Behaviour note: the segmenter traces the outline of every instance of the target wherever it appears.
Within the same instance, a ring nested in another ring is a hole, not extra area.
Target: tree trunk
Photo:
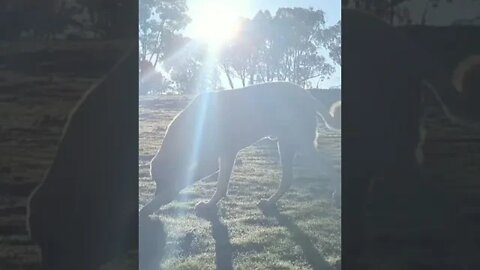
[[[233,88],[234,90],[234,85],[230,74],[229,69],[226,65],[223,65],[223,68],[226,76],[228,80],[229,84],[232,90]]]
[[[159,31],[156,38],[156,43],[149,60],[151,62],[152,59],[154,54],[158,55],[157,56],[154,66],[155,67],[158,60],[159,54],[160,53],[156,51],[158,51],[160,47],[162,42],[163,42],[163,31]],[[160,25],[160,29],[164,29],[163,28],[165,24],[165,21],[162,21]]]
[[[425,5],[424,10],[423,10],[420,24],[422,25],[426,25],[426,17],[428,13],[428,9],[430,5],[431,1],[429,0],[428,0]]]
[[[393,4],[394,3],[390,3],[393,1],[390,1],[389,11],[390,23],[393,26],[394,25],[395,7]]]
[[[253,66],[251,63],[250,68],[249,81],[249,85],[253,85],[254,83],[254,79],[256,71],[255,71]]]
[[[159,55],[157,52],[156,57],[154,64],[153,63],[154,69],[157,65],[158,61],[160,57],[160,53]]]

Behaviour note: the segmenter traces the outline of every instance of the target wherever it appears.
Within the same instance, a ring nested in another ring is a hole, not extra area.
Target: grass
[[[269,216],[263,214],[256,205],[260,199],[265,198],[274,193],[281,177],[281,173],[278,155],[274,144],[270,142],[260,142],[241,151],[238,156],[242,163],[234,167],[227,198],[223,199],[219,205],[219,219],[210,222],[196,217],[193,210],[196,202],[208,200],[215,190],[215,181],[198,182],[182,191],[176,200],[160,209],[159,218],[164,223],[167,239],[162,264],[162,269],[322,269],[333,269],[340,259],[340,228],[341,217],[340,210],[332,206],[329,201],[333,187],[332,182],[336,185],[341,181],[338,172],[340,164],[340,139],[325,132],[326,137],[322,143],[324,158],[331,165],[319,164],[313,168],[299,165],[295,169],[295,180],[291,189],[279,202],[278,210]],[[152,197],[156,187],[148,172],[149,162],[160,146],[168,124],[175,115],[188,104],[188,97],[160,96],[140,98],[140,159],[139,164],[140,206],[145,205]]]

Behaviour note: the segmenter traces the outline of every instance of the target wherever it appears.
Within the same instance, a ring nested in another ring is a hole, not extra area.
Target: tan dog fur
[[[279,189],[267,200],[262,204],[273,205],[286,192],[292,181],[292,163],[296,153],[312,154],[315,150],[317,123],[317,113],[330,128],[340,128],[340,118],[335,118],[330,114],[329,109],[299,86],[284,82],[277,82],[255,85],[240,89],[205,93],[198,96],[175,118],[169,126],[161,147],[151,162],[151,175],[157,186],[154,199],[139,211],[141,216],[147,216],[174,199],[181,190],[193,182],[218,173],[217,189],[209,201],[197,204],[196,210],[208,209],[215,206],[227,193],[228,183],[237,153],[242,149],[266,137],[277,138],[282,166],[282,177]]]
[[[74,270],[97,269],[101,265],[138,248],[138,195],[136,191],[138,187],[137,153],[138,119],[136,115],[137,80],[134,76],[138,59],[136,47],[128,50],[126,54],[103,79],[88,90],[68,117],[54,161],[41,182],[31,194],[28,201],[26,226],[31,238],[41,249],[43,270]]]

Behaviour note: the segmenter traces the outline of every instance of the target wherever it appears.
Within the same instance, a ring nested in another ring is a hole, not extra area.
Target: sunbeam
[[[199,113],[197,115],[197,120],[195,125],[193,129],[195,135],[194,138],[193,146],[190,157],[190,164],[194,164],[187,173],[187,178],[190,185],[195,179],[197,170],[201,153],[201,147],[204,140],[204,136],[206,131],[204,124],[206,117],[208,117],[208,109],[212,101],[210,98],[210,95],[204,95],[203,98],[199,99],[200,105]],[[210,86],[209,79],[211,78],[215,68],[217,59],[213,51],[209,50],[209,52],[205,55],[204,60],[203,68],[197,79],[197,83],[195,89],[196,93],[202,93],[209,92],[213,90],[211,84]]]
[[[234,5],[231,3],[225,3],[225,1],[206,1],[199,9],[192,12],[192,37],[208,44],[209,47],[218,49],[226,42],[233,38],[239,30],[239,21],[238,10],[242,8],[238,4]]]
[[[183,63],[187,60],[193,55],[191,54],[197,53],[202,48],[202,44],[198,42],[191,40],[193,41],[190,41],[182,47],[178,49],[171,55],[165,58],[159,65],[165,68],[166,68],[174,64],[179,64]]]

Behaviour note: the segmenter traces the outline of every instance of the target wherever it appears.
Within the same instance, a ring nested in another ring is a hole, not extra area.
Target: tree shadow
[[[290,233],[295,243],[301,247],[307,261],[311,265],[313,270],[333,270],[334,268],[328,264],[312,243],[309,236],[305,233],[291,220],[289,216],[280,213],[276,206],[270,206],[267,208],[261,208],[262,213],[266,216],[270,216],[275,218],[281,226],[286,227]]]
[[[211,223],[212,235],[215,241],[215,250],[216,256],[215,261],[216,265],[216,269],[227,270],[234,270],[232,261],[233,257],[233,248],[231,244],[229,235],[228,228],[219,218],[218,214],[214,214],[209,216],[207,220]]]

